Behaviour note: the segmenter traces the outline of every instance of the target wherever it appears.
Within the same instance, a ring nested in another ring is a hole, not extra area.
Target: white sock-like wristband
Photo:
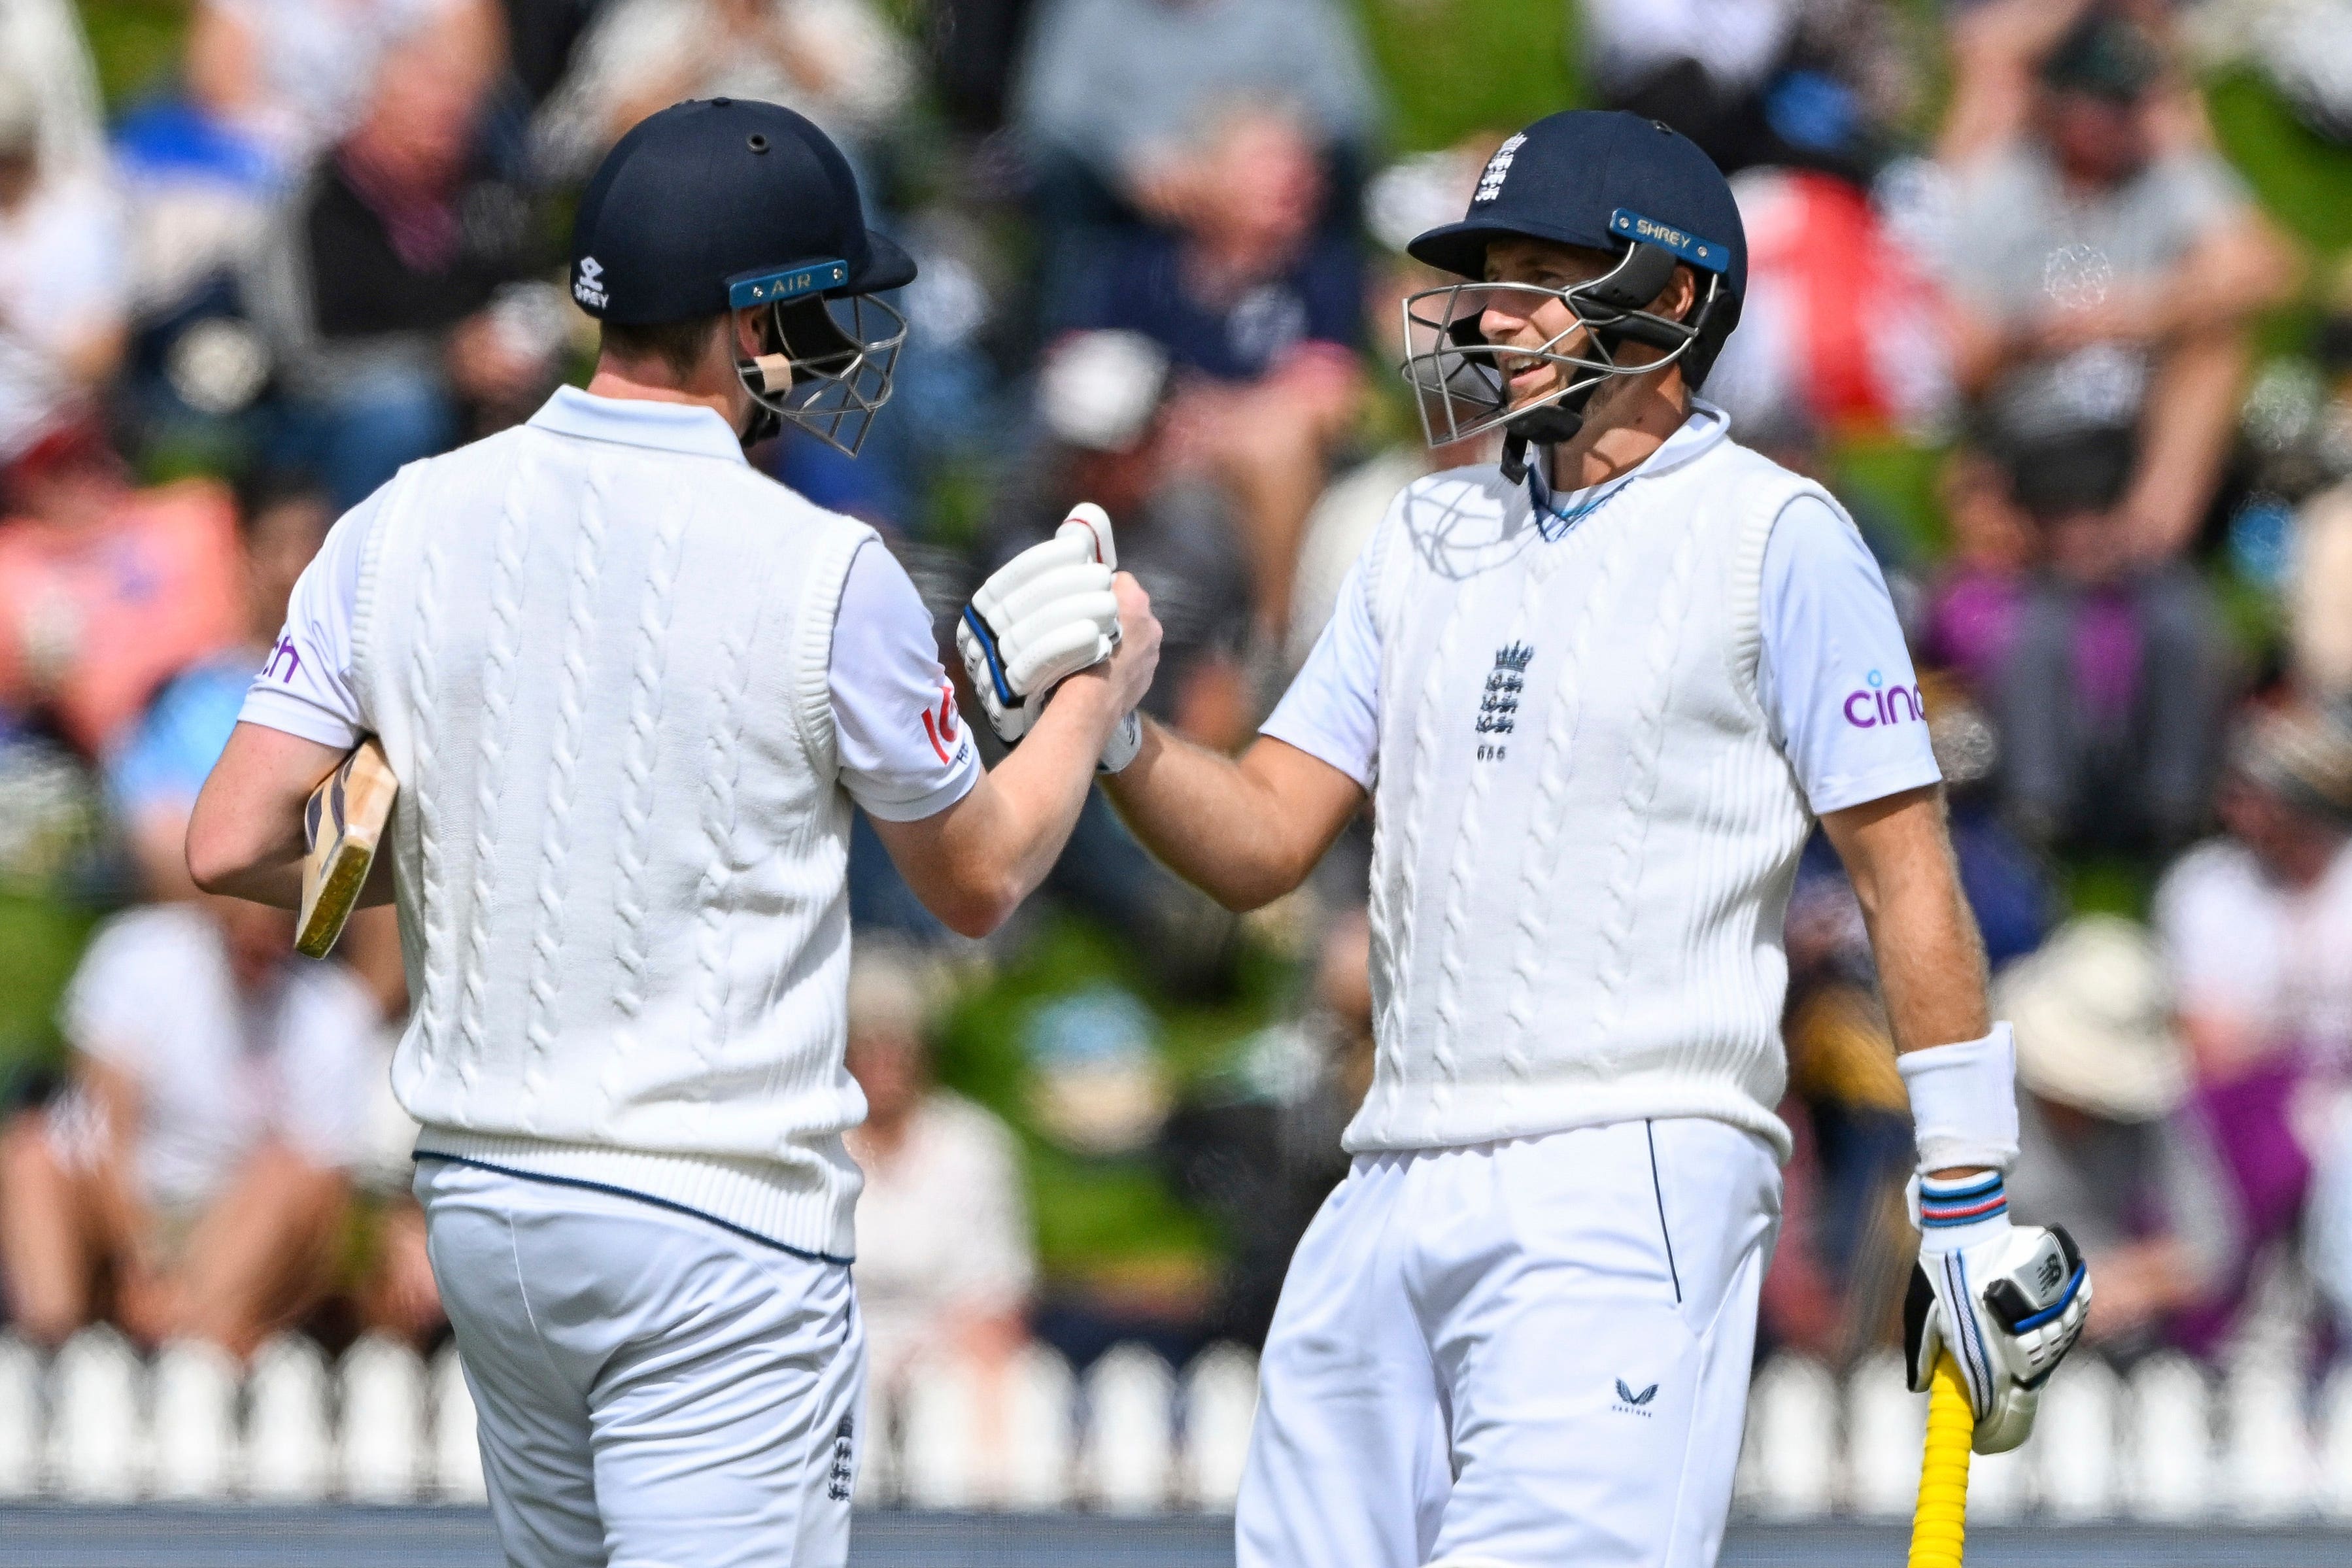
[[[1899,1055],[1896,1066],[1907,1087],[1913,1114],[1919,1173],[1975,1166],[2007,1173],[2019,1153],[2019,1126],[2014,1092],[2015,1050],[2011,1025],[2000,1021],[1984,1038]]]
[[[1940,1181],[1914,1174],[1906,1193],[1913,1218],[1920,1232],[1920,1250],[1924,1255],[1962,1251],[2005,1236],[2011,1230],[2004,1176],[1990,1172],[1972,1176]]]

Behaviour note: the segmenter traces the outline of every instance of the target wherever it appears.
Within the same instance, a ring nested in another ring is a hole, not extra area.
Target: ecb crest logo
[[[1475,203],[1489,202],[1499,196],[1506,177],[1514,161],[1516,153],[1526,141],[1525,132],[1514,134],[1503,142],[1485,167],[1473,199]]]

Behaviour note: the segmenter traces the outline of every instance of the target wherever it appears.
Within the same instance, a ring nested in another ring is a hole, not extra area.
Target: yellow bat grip
[[[1919,1491],[1908,1562],[1909,1568],[1962,1568],[1968,1487],[1974,1422],[1970,1398],[1953,1358],[1948,1352],[1939,1357],[1932,1379]]]

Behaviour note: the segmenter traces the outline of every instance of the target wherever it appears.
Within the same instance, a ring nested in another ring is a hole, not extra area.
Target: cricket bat
[[[397,782],[379,742],[372,736],[362,742],[310,795],[303,822],[307,847],[295,950],[315,960],[328,956],[362,897],[397,793]]]

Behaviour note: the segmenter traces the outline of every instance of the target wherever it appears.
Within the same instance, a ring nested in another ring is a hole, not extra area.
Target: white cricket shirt
[[[1677,436],[1619,481],[1566,499],[1506,482],[1492,465],[1433,473],[1405,487],[1362,552],[1333,622],[1265,731],[1319,756],[1372,789],[1378,798],[1370,893],[1376,1055],[1372,1087],[1344,1139],[1350,1151],[1455,1147],[1629,1120],[1698,1117],[1731,1121],[1788,1152],[1780,1021],[1786,975],[1781,921],[1798,856],[1817,814],[1937,782],[1937,772],[1891,600],[1852,526],[1821,487],[1730,441],[1721,412],[1701,405]]]
[[[955,805],[976,783],[982,770],[940,660],[928,611],[903,566],[876,541],[859,547],[845,580],[834,632],[828,676],[845,789],[871,816],[890,821],[919,820]],[[353,747],[366,731],[353,679],[352,626],[362,564],[386,492],[380,489],[341,519],[293,592],[280,640],[252,686],[239,718],[340,749]],[[712,439],[734,441],[715,413],[657,403],[602,398],[569,387],[559,390],[540,419],[559,418],[565,429],[625,440],[658,440],[681,425],[709,424]]]
[[[1768,542],[1763,564],[1759,693],[1812,811],[1817,816],[1936,782],[1940,778],[1920,713],[1916,677],[1884,575],[1857,531],[1818,497],[1801,494],[1783,510]],[[1370,790],[1375,785],[1381,648],[1360,563],[1343,583],[1331,620],[1262,731],[1323,760]],[[1538,468],[1530,469],[1530,489],[1552,519],[1544,548],[1556,548],[1570,529],[1606,514],[1626,487],[1672,469],[1711,447],[1728,432],[1722,412],[1700,402],[1686,423],[1645,462],[1603,485],[1563,495],[1550,494]]]
[[[970,788],[979,770],[912,586],[863,523],[825,510],[751,468],[727,423],[707,407],[603,399],[566,388],[524,425],[403,468],[367,506],[346,517],[297,591],[288,629],[249,695],[246,717],[334,746],[374,733],[402,784],[390,839],[412,1007],[391,1075],[400,1103],[421,1125],[418,1155],[635,1194],[814,1257],[849,1258],[859,1174],[840,1137],[864,1116],[863,1098],[843,1065],[849,932],[846,882],[853,799],[885,817],[935,814]]]

